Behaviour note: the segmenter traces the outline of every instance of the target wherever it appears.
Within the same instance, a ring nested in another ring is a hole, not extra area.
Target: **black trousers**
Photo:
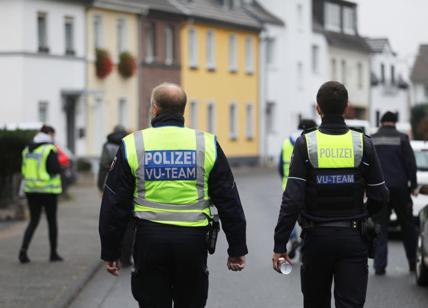
[[[301,276],[301,286],[304,299],[304,308],[327,308],[331,307],[331,291],[332,283],[334,280],[334,292],[336,308],[357,308],[364,306],[368,279],[368,274],[367,247],[358,230],[348,228],[320,227],[310,229],[305,229],[303,233],[303,238]]]
[[[139,302],[141,308],[171,308],[173,304],[175,308],[200,308],[205,307],[208,294],[208,272],[207,267],[206,228],[190,228],[165,225],[144,221],[138,221],[134,247],[134,256],[135,270],[132,275],[131,281],[133,297]]]
[[[44,208],[46,215],[48,224],[49,234],[50,248],[52,253],[57,251],[57,239],[58,235],[57,222],[57,194],[27,193],[26,195],[28,203],[30,214],[30,220],[25,232],[22,244],[21,249],[26,251],[29,246],[34,233],[39,223],[42,211]]]
[[[381,223],[381,233],[377,236],[374,268],[378,270],[386,269],[387,265],[388,245],[388,227],[390,219],[391,210],[393,209],[396,214],[398,222],[401,228],[401,234],[407,258],[410,266],[414,266],[416,261],[417,239],[417,232],[413,220],[412,203],[409,191],[406,189],[389,188],[390,194],[390,200],[388,206],[383,209],[375,218],[376,222]]]

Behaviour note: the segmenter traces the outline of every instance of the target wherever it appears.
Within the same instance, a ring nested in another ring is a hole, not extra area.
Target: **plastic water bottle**
[[[292,271],[292,265],[284,258],[279,258],[280,268],[280,272],[285,275],[289,275]]]

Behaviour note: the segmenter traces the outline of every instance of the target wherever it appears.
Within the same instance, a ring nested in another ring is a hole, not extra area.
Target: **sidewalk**
[[[98,232],[98,217],[100,202],[100,197],[94,185],[90,184],[86,181],[70,189],[71,199],[60,203],[58,208],[59,246],[58,251],[66,261],[58,263],[52,263],[48,262],[49,254],[49,246],[46,219],[43,215],[29,249],[30,264],[21,265],[18,261],[17,257],[23,235],[27,222],[15,223],[0,229],[0,307],[64,307],[68,305],[83,285],[96,271],[100,263],[99,256],[100,252]]]

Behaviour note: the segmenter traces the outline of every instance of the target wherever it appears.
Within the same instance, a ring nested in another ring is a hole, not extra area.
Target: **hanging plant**
[[[113,63],[110,55],[108,51],[104,49],[96,49],[96,60],[95,64],[96,68],[96,74],[99,79],[103,79],[109,75],[112,72],[113,68]]]
[[[134,75],[137,65],[136,66],[136,61],[134,57],[130,52],[125,51],[120,54],[119,59],[118,70],[120,74],[123,78],[128,78]]]

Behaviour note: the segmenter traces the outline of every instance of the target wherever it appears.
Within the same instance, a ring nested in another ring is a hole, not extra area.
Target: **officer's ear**
[[[323,113],[318,103],[316,105],[316,109],[317,113],[321,116],[321,119],[323,117]]]
[[[154,103],[152,103],[151,106],[151,114],[153,118],[156,117],[159,112],[159,107]]]
[[[348,115],[349,101],[347,101],[345,107],[343,115],[343,117],[346,117],[347,113]]]

